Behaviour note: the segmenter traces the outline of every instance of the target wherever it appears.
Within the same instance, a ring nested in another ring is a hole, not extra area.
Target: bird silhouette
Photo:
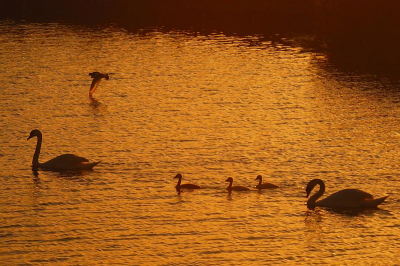
[[[93,78],[89,92],[89,97],[92,97],[99,84],[103,78],[107,80],[109,79],[109,75],[108,74],[104,74],[99,72],[92,72],[88,75],[92,78]]]

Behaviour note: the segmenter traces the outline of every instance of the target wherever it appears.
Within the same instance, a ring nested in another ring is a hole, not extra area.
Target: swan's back
[[[44,163],[41,163],[39,167],[52,169],[67,170],[87,170],[91,169],[100,162],[88,163],[89,161],[88,159],[72,154],[65,154],[58,156]]]
[[[232,191],[249,191],[250,189],[246,187],[242,186],[233,186],[229,188],[228,186],[227,190]]]
[[[201,187],[197,185],[193,184],[182,184],[178,187],[181,189],[200,189]]]
[[[360,207],[376,207],[374,199],[372,195],[364,191],[357,189],[344,189],[333,194],[319,201],[315,204],[318,206],[333,207],[337,208]],[[382,202],[378,203],[379,204]]]
[[[350,201],[358,201],[368,199],[373,199],[373,195],[364,191],[357,189],[345,189],[334,193],[328,197],[326,198],[339,199]]]
[[[258,189],[269,189],[278,188],[280,187],[271,183],[261,183],[263,184],[259,184],[255,187]]]
[[[88,162],[89,160],[83,157],[78,156],[74,154],[62,154],[64,155],[60,155],[48,161],[47,163],[52,162],[62,162],[66,164],[75,164],[84,162]]]

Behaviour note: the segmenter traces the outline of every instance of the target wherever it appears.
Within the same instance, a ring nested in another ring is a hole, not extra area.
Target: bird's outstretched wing
[[[94,78],[100,74],[102,73],[99,72],[93,72],[89,73],[89,76],[92,78]]]
[[[98,86],[98,85],[100,82],[102,78],[102,76],[100,75],[95,75],[95,77],[94,77],[92,82],[91,85],[89,93],[91,96],[94,93]]]

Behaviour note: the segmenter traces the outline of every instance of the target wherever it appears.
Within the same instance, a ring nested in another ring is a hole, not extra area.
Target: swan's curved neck
[[[230,182],[228,188],[226,189],[230,189],[232,187],[233,181],[232,179],[231,181],[228,182]]]
[[[35,167],[39,166],[39,161],[38,161],[40,153],[42,142],[42,135],[38,135],[37,138],[37,143],[35,151],[32,162],[32,166]]]
[[[179,188],[180,187],[182,178],[180,177],[179,176],[178,182],[176,186],[176,188]]]
[[[325,185],[323,181],[318,179],[314,186],[319,185],[320,188],[318,192],[313,195],[308,199],[307,204],[309,206],[315,206],[316,204],[317,199],[318,199],[324,194],[325,190]]]
[[[263,179],[259,178],[259,185],[263,184],[262,183],[262,180]]]

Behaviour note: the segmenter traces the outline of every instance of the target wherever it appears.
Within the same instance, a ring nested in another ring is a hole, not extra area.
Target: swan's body
[[[308,199],[307,204],[310,207],[320,206],[324,207],[337,208],[375,208],[385,200],[387,196],[375,199],[372,195],[368,193],[358,189],[345,189],[337,192],[321,200],[317,201],[325,192],[325,186],[324,182],[320,179],[312,179],[308,184],[306,190],[308,197],[311,192],[316,185],[319,185],[320,187],[319,191]]]
[[[197,185],[193,184],[181,184],[182,179],[182,175],[181,174],[177,174],[174,178],[178,178],[179,179],[177,185],[176,184],[176,189],[178,192],[182,190],[180,189],[187,189],[191,190],[196,189],[200,189],[201,187]]]
[[[260,175],[259,174],[255,180],[259,180],[259,183],[255,188],[262,190],[260,189],[271,189],[278,188],[280,187],[271,183],[262,183],[262,176]]]
[[[36,169],[39,168],[53,170],[60,170],[64,171],[73,170],[90,170],[96,165],[101,162],[89,162],[89,160],[85,158],[77,156],[73,154],[64,154],[56,157],[44,163],[39,163],[39,157],[41,148],[42,140],[42,133],[36,129],[31,131],[30,135],[27,140],[35,136],[37,137],[37,143],[35,151],[32,162],[32,167]]]
[[[249,191],[250,189],[246,187],[242,186],[232,186],[233,182],[233,178],[231,177],[229,177],[226,181],[226,182],[230,182],[229,187],[228,185],[227,189],[229,192],[232,191]]]
[[[103,78],[107,80],[109,79],[109,75],[107,74],[103,74],[99,72],[91,72],[93,73],[89,73],[89,77],[90,75],[92,79],[93,78],[90,89],[89,94],[89,95],[91,98],[93,94],[97,88],[99,84]]]

